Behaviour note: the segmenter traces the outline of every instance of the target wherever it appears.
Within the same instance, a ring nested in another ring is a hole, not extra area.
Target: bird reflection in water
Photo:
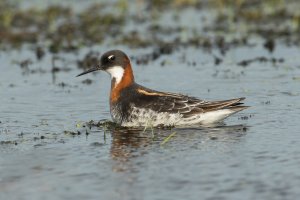
[[[134,170],[137,168],[133,166],[133,159],[143,155],[147,153],[148,149],[147,147],[152,144],[153,140],[151,133],[149,135],[148,131],[139,130],[135,129],[118,129],[111,131],[112,141],[110,152],[110,154],[113,160],[117,162],[113,170],[116,171],[121,171]]]
[[[213,151],[217,153],[225,153],[231,149],[235,142],[240,142],[242,138],[246,133],[249,127],[242,125],[235,125],[233,126],[222,126],[206,128],[204,127],[190,128],[178,129],[180,128],[169,130],[157,129],[145,131],[136,129],[119,129],[111,130],[111,135],[112,139],[111,144],[110,155],[114,162],[113,169],[116,172],[121,172],[128,171],[135,172],[139,171],[145,163],[145,158],[143,157],[151,151],[157,151],[157,153],[161,153],[160,149],[171,148],[177,151],[198,149],[196,150],[206,150]],[[165,143],[164,140],[176,131],[176,134],[169,141]]]

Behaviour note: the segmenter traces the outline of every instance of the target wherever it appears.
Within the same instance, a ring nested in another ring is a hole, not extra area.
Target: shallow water
[[[0,80],[1,94],[1,126],[0,191],[1,199],[75,199],[90,198],[113,199],[247,199],[296,199],[299,194],[298,186],[300,182],[299,163],[300,165],[299,129],[296,123],[300,108],[298,75],[299,49],[282,46],[272,55],[284,57],[285,62],[275,67],[268,63],[254,63],[246,67],[236,66],[237,62],[244,58],[252,58],[258,55],[269,55],[262,49],[236,49],[227,54],[220,66],[213,66],[213,56],[198,49],[185,49],[163,57],[170,63],[162,67],[159,60],[144,66],[134,66],[137,82],[159,90],[174,91],[209,99],[224,99],[243,96],[247,97],[246,103],[250,108],[229,118],[225,127],[163,130],[129,131],[105,131],[94,127],[85,134],[86,130],[75,125],[91,120],[110,119],[108,103],[108,97],[110,81],[107,74],[99,73],[80,78],[74,78],[81,70],[58,73],[54,84],[50,72],[22,75],[20,67],[10,62],[17,57],[21,59],[28,57],[29,52],[24,51],[1,54],[2,71]],[[50,58],[46,58],[44,62],[37,62],[29,67],[49,70]],[[184,54],[188,60],[197,62],[194,67],[180,61],[180,57]],[[75,136],[64,134],[64,130],[76,131],[78,129],[83,133]],[[94,81],[89,85],[80,83],[87,77]],[[127,50],[128,55],[136,55],[140,52]],[[162,146],[163,141],[174,132],[173,136]],[[66,83],[65,88],[58,85],[62,82]]]
[[[75,60],[81,58],[92,49],[102,52],[112,48],[104,45],[83,48],[76,54],[62,54],[55,65],[71,69],[51,74],[51,55],[47,54],[43,61],[36,61],[33,52],[26,47],[18,51],[1,52],[0,57],[0,186],[0,199],[165,199],[297,199],[300,194],[299,188],[300,182],[300,142],[298,122],[300,110],[300,67],[299,48],[278,43],[273,53],[269,53],[263,46],[263,41],[255,38],[255,46],[231,48],[223,57],[217,49],[210,52],[191,47],[178,49],[169,55],[163,55],[158,59],[143,65],[137,65],[135,59],[132,60],[136,81],[144,86],[163,91],[178,92],[209,100],[220,100],[244,96],[248,99],[244,102],[251,107],[227,119],[225,126],[210,128],[194,128],[163,130],[107,130],[95,127],[85,128],[83,124],[91,120],[97,121],[110,118],[108,100],[110,84],[109,76],[104,73],[96,73],[77,78],[75,76],[83,70],[76,69]],[[283,58],[284,62],[273,64],[269,62],[254,62],[244,67],[237,64],[242,61],[262,56],[269,58]],[[130,56],[136,57],[152,52],[151,48],[133,50],[123,46],[113,46],[123,50]],[[33,61],[28,70],[20,67],[15,61],[21,61],[29,58]],[[222,57],[222,63],[215,65],[215,56]],[[84,79],[92,79],[92,84],[82,84]]]

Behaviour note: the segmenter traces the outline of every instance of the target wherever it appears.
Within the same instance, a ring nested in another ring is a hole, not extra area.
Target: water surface
[[[104,73],[97,73],[75,78],[83,69],[76,69],[76,60],[81,58],[92,49],[103,52],[113,47],[109,45],[95,46],[82,48],[77,54],[65,53],[59,56],[64,58],[56,64],[71,70],[52,74],[52,56],[48,54],[41,62],[34,59],[33,52],[26,47],[0,54],[1,71],[0,76],[0,199],[165,199],[297,199],[299,195],[300,175],[299,167],[300,163],[299,131],[298,120],[300,111],[299,48],[278,43],[273,53],[268,52],[263,46],[263,42],[256,38],[254,47],[241,47],[231,48],[224,56],[217,50],[207,51],[193,47],[177,49],[168,55],[163,55],[156,60],[139,66],[132,58],[136,81],[143,85],[157,90],[183,93],[209,100],[229,99],[243,96],[247,98],[245,103],[252,107],[227,119],[225,126],[210,128],[203,127],[166,130],[127,130],[81,127],[86,121],[110,120],[108,99],[110,84],[110,77]],[[151,52],[152,48],[132,49],[125,46],[112,46],[122,49],[130,56],[135,58]],[[277,63],[255,61],[246,66],[238,65],[242,61],[259,57],[285,59]],[[29,67],[29,71],[19,66],[15,61],[31,58],[33,62]],[[222,57],[222,62],[215,66],[215,56]],[[87,79],[92,79],[92,84],[81,83]]]

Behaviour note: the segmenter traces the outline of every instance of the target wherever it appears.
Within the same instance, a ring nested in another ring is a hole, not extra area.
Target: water
[[[229,52],[221,65],[214,66],[211,54],[195,49],[183,49],[161,59],[169,60],[168,65],[161,67],[159,60],[144,66],[134,65],[137,82],[156,89],[166,91],[174,91],[209,99],[224,99],[243,96],[247,97],[246,103],[250,108],[226,120],[227,126],[214,128],[203,128],[144,131],[108,131],[104,133],[103,129],[92,128],[88,135],[75,125],[91,120],[110,119],[108,101],[110,80],[107,74],[99,73],[81,78],[74,78],[81,70],[58,73],[54,84],[50,72],[24,75],[18,65],[12,64],[10,60],[27,58],[31,52],[25,51],[1,54],[1,122],[0,195],[1,199],[81,199],[85,198],[116,199],[282,199],[296,199],[299,194],[298,186],[300,182],[299,163],[300,165],[299,129],[296,123],[299,116],[299,82],[295,77],[299,76],[298,60],[299,49],[282,46],[272,55],[284,56],[285,62],[275,67],[268,63],[254,63],[244,68],[234,64],[244,57],[256,57],[248,54],[267,55],[264,49],[237,49]],[[50,58],[46,58],[43,62],[37,62],[29,68],[41,68],[49,71]],[[196,66],[189,66],[185,63],[180,62],[180,58],[184,53],[188,60],[196,61]],[[77,131],[81,130],[82,134],[74,136],[62,133],[66,130]],[[88,86],[80,82],[86,78],[91,78],[94,82]],[[163,141],[173,132],[177,132],[163,145]],[[128,55],[133,55],[139,52],[127,50]],[[58,86],[62,82],[66,83],[65,87]]]
[[[81,48],[78,54],[64,53],[59,55],[62,59],[57,61],[55,65],[71,69],[52,74],[52,56],[48,53],[42,61],[37,61],[32,50],[26,46],[19,50],[3,51],[0,55],[0,185],[0,199],[138,199],[162,199],[166,200],[195,199],[224,200],[229,199],[295,199],[299,198],[300,172],[300,142],[298,121],[300,110],[300,67],[299,48],[278,43],[273,53],[269,53],[258,38],[254,38],[255,47],[233,47],[223,56],[214,47],[212,52],[192,47],[180,48],[168,55],[163,55],[158,59],[143,65],[137,65],[135,59],[132,60],[136,81],[145,86],[156,90],[178,92],[209,100],[220,100],[246,96],[245,104],[252,107],[227,119],[225,126],[210,128],[205,127],[165,130],[107,130],[95,127],[90,128],[81,127],[86,121],[110,120],[108,99],[110,84],[109,76],[103,72],[75,78],[82,70],[77,69],[75,60],[82,58],[90,49],[104,52],[112,48],[110,44]],[[153,48],[135,49],[114,45],[113,48],[120,48],[130,56],[137,57],[151,52]],[[257,57],[284,59],[276,64],[256,61],[244,67],[237,63]],[[28,70],[15,63],[29,58],[33,61]],[[222,63],[215,65],[215,56],[222,57]],[[82,84],[84,79],[92,79],[92,84]]]

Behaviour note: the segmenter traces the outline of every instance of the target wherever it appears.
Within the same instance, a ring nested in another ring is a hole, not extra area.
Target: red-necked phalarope
[[[119,50],[112,50],[103,54],[100,60],[99,65],[84,72],[78,75],[79,76],[98,70],[102,70],[108,72],[111,76],[110,110],[113,121],[122,126],[130,127],[147,126],[178,126],[203,125],[213,124],[221,121],[235,113],[248,108],[248,106],[243,106],[241,102],[244,98],[238,98],[220,101],[207,101],[180,94],[165,92],[161,92],[146,88],[134,82],[134,77],[130,61],[127,55],[123,52]]]

